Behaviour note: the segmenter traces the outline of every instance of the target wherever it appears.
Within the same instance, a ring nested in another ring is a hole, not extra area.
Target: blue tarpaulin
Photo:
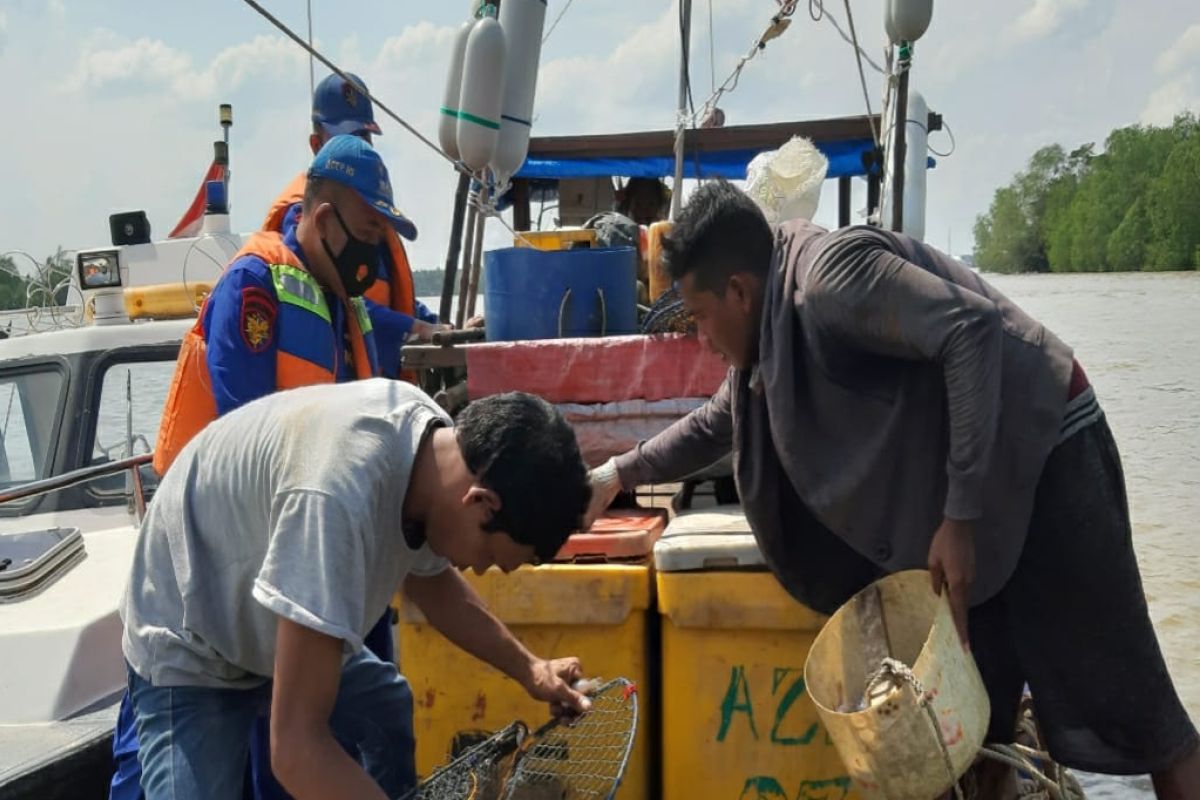
[[[674,156],[651,156],[627,158],[567,158],[543,159],[530,156],[515,177],[534,179],[551,179],[618,176],[631,177],[668,177],[674,174]],[[762,150],[756,149],[740,149],[685,154],[683,175],[688,178],[710,178],[745,179],[748,164]],[[827,179],[868,174],[862,158],[864,154],[873,150],[874,145],[871,139],[820,142],[816,145],[829,161]]]

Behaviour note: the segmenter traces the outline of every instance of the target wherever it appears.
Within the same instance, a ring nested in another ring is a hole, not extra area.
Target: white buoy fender
[[[924,240],[925,232],[927,171],[928,167],[928,107],[920,92],[913,90],[908,94],[907,113],[907,123],[905,127],[905,156],[903,196],[903,219],[902,232],[918,240]],[[890,227],[893,197],[890,186],[892,180],[893,164],[890,160],[886,171],[886,180],[889,187],[884,195],[882,220]],[[888,142],[888,152],[893,146],[889,133]]]
[[[530,135],[542,36],[547,5],[546,0],[504,0],[501,6],[499,21],[504,31],[507,45],[507,53],[501,124],[496,153],[491,162],[496,173],[506,179],[517,171],[525,160]]]
[[[464,56],[456,135],[460,160],[473,170],[480,170],[487,166],[495,154],[500,126],[502,95],[506,55],[506,42],[503,29],[494,17],[486,16],[474,24],[468,38]]]
[[[925,239],[926,193],[928,158],[928,107],[922,95],[916,91],[910,91],[908,99],[907,112],[905,161],[905,184],[903,188],[903,228],[905,233],[920,241]]]
[[[896,44],[902,41],[915,42],[926,32],[931,21],[933,0],[884,0],[885,30],[891,43]]]
[[[457,125],[462,83],[464,59],[468,39],[474,24],[474,19],[463,23],[455,34],[439,118],[438,135],[439,144],[443,150],[453,158],[457,159],[459,155],[457,143]]]

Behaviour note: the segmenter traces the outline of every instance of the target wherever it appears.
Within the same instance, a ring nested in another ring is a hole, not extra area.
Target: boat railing
[[[153,457],[150,452],[108,462],[88,466],[0,491],[0,505],[42,495],[111,475],[127,472],[129,479],[127,483],[130,509],[139,525],[145,513],[146,505],[144,488],[140,468],[151,463]]]

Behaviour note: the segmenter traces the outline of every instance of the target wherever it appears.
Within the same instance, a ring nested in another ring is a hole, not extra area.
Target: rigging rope
[[[288,37],[344,80],[351,81],[350,77],[316,49],[299,36],[254,0],[243,0],[247,4]],[[363,94],[377,107],[429,148],[441,156],[454,166],[456,170],[469,174],[467,168],[454,160],[453,158],[380,101],[377,97],[364,90]]]
[[[568,0],[553,22],[549,29],[545,34],[542,40],[543,47],[554,31],[563,17],[567,12],[575,0]]]

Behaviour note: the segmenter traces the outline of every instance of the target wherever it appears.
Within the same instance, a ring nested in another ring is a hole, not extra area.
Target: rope
[[[310,57],[314,57],[333,72],[345,80],[350,81],[350,77],[315,48],[309,44],[254,0],[243,0],[247,4],[265,19],[309,53]],[[364,90],[363,94],[378,108],[429,148],[453,165],[456,170],[466,173],[467,169],[384,104],[371,93]]]
[[[857,66],[868,117],[876,146],[880,146],[880,136],[874,121],[863,65],[863,52],[858,42],[853,16],[849,0],[844,0],[847,17],[856,58]]]
[[[822,18],[830,23],[846,43],[854,46],[863,59],[877,72],[886,76],[887,72],[874,61],[862,48],[858,46],[854,38],[847,35],[840,25],[837,20],[827,9],[823,9],[822,14]]]
[[[916,695],[918,703],[926,712],[936,734],[945,768],[954,790],[956,800],[965,800],[964,795],[955,773],[948,747],[943,738],[936,714],[932,706],[932,698],[909,667],[899,660],[889,657],[883,659],[880,666],[867,684],[866,695],[870,695],[873,687],[888,675],[908,683]]]
[[[495,210],[494,204],[482,198],[483,191],[471,193],[468,198],[468,205],[472,206],[483,216],[496,219],[505,229],[526,246],[534,247],[533,243],[520,232],[516,231],[503,217],[501,213]],[[473,179],[479,180],[481,187],[487,185],[480,175],[472,175]],[[493,192],[492,197],[499,197],[507,187],[505,189]]]
[[[543,47],[554,31],[563,17],[572,5],[575,0],[568,0],[553,22],[549,29],[545,34],[542,40]]]
[[[696,124],[707,117],[724,95],[736,90],[743,68],[764,49],[769,41],[781,35],[790,24],[790,15],[794,10],[795,0],[793,0],[772,17],[765,31],[757,37],[748,51],[738,61],[730,74],[703,104],[699,114],[695,113],[693,104],[692,125]]]
[[[715,33],[713,23],[713,0],[708,0],[708,36],[710,48],[710,91],[715,92],[716,87],[715,80]]]
[[[694,125],[707,118],[723,96],[736,90],[743,70],[766,46],[768,42],[782,35],[788,28],[798,0],[777,0],[779,9],[761,35],[756,38],[748,51],[738,61],[729,75],[703,104],[699,113],[693,112],[690,124]],[[877,72],[885,76],[889,74],[874,61],[858,43],[856,35],[847,35],[837,20],[823,5],[823,0],[809,0],[809,15],[815,21],[827,20],[845,41],[855,48],[864,95],[867,94],[865,75],[862,65],[864,60]],[[871,124],[878,145],[880,136]],[[871,106],[868,98],[867,105],[869,115]],[[854,32],[852,15],[849,22]],[[849,14],[849,5],[847,0],[847,10]]]
[[[1071,800],[1084,797],[1077,784],[1071,785],[1071,780],[1062,768],[1053,761],[1049,753],[1039,749],[1019,744],[993,744],[982,747],[979,755],[1005,764],[1028,774],[1043,787],[1052,800]],[[948,747],[944,740],[930,694],[926,692],[921,682],[907,665],[895,658],[883,658],[880,666],[867,683],[863,698],[869,698],[879,683],[890,676],[910,685],[916,696],[918,704],[925,710],[936,733],[943,761],[957,800],[964,800],[964,793],[955,774]],[[1054,766],[1058,780],[1053,780],[1034,764],[1035,760],[1048,762]]]

